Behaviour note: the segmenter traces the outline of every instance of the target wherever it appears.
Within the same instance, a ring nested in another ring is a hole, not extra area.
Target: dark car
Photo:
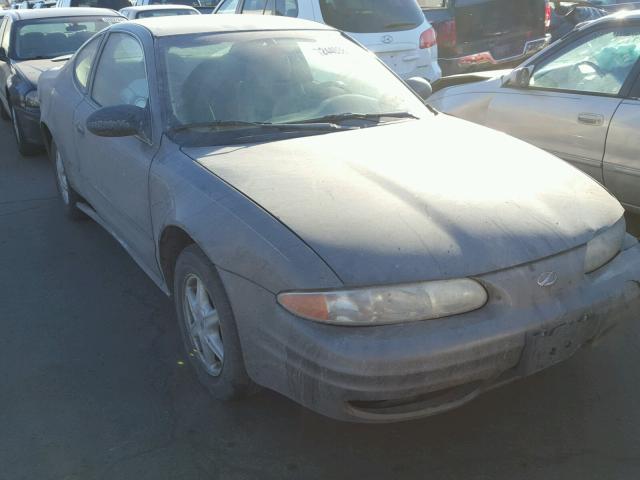
[[[439,53],[439,60],[444,76],[516,64],[540,50],[548,44],[547,30],[550,24],[551,8],[547,0],[418,0],[427,20],[436,28]]]
[[[64,61],[97,32],[116,22],[125,20],[122,16],[112,10],[87,8],[54,8],[50,9],[10,10],[6,12],[0,28],[0,115],[4,119],[12,121],[13,129],[20,152],[25,155],[33,154],[39,150],[42,144],[39,125],[40,114],[37,87],[38,78],[43,71],[56,66]]]

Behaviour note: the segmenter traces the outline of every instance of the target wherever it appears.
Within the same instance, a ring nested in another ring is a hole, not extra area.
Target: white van
[[[372,51],[402,78],[421,77],[433,82],[441,77],[442,73],[437,61],[438,57],[435,31],[429,23],[415,0],[222,0],[214,13],[219,14],[254,14],[277,15],[301,18],[327,24],[343,31]]]

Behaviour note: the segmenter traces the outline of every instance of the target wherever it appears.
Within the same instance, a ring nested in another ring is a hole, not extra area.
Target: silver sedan
[[[578,167],[607,187],[629,210],[640,212],[640,82],[640,12],[631,12],[605,17],[582,26],[571,34],[511,72],[504,71],[485,74],[486,78],[463,76],[447,79],[446,82],[459,84],[438,91],[428,100],[432,105],[447,113],[506,132],[546,150]]]

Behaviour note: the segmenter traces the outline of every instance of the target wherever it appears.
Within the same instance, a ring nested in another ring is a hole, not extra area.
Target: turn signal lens
[[[422,49],[430,48],[437,44],[437,39],[435,29],[431,28],[421,33],[419,43],[419,48]]]
[[[293,314],[306,319],[333,324],[359,326],[391,324],[434,319],[468,312],[482,307],[487,301],[488,297],[484,288],[476,281],[469,279],[457,279],[401,285],[319,292],[285,292],[278,295],[279,304]]]

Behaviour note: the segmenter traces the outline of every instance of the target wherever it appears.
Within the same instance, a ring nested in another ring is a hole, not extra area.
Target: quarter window
[[[222,4],[218,10],[217,10],[216,14],[235,14],[238,6],[239,0],[224,0]]]
[[[110,106],[126,104],[146,108],[149,93],[143,49],[138,41],[130,35],[121,33],[115,33],[110,35],[108,39],[96,68],[96,73],[93,85],[92,97],[100,106]]]
[[[640,57],[640,30],[636,27],[629,27],[621,29],[596,31],[582,38],[575,44],[567,49],[563,50],[535,70],[530,82],[531,87],[543,89],[566,90],[589,93],[615,95],[619,93],[632,70]]]
[[[92,39],[92,40],[80,50],[76,56],[74,70],[74,74],[77,82],[83,91],[86,91],[92,65],[98,51],[102,35]]]
[[[263,14],[266,6],[266,0],[245,0],[243,7],[242,14]]]
[[[296,17],[298,16],[298,5],[297,0],[275,0],[275,14],[279,16]]]

